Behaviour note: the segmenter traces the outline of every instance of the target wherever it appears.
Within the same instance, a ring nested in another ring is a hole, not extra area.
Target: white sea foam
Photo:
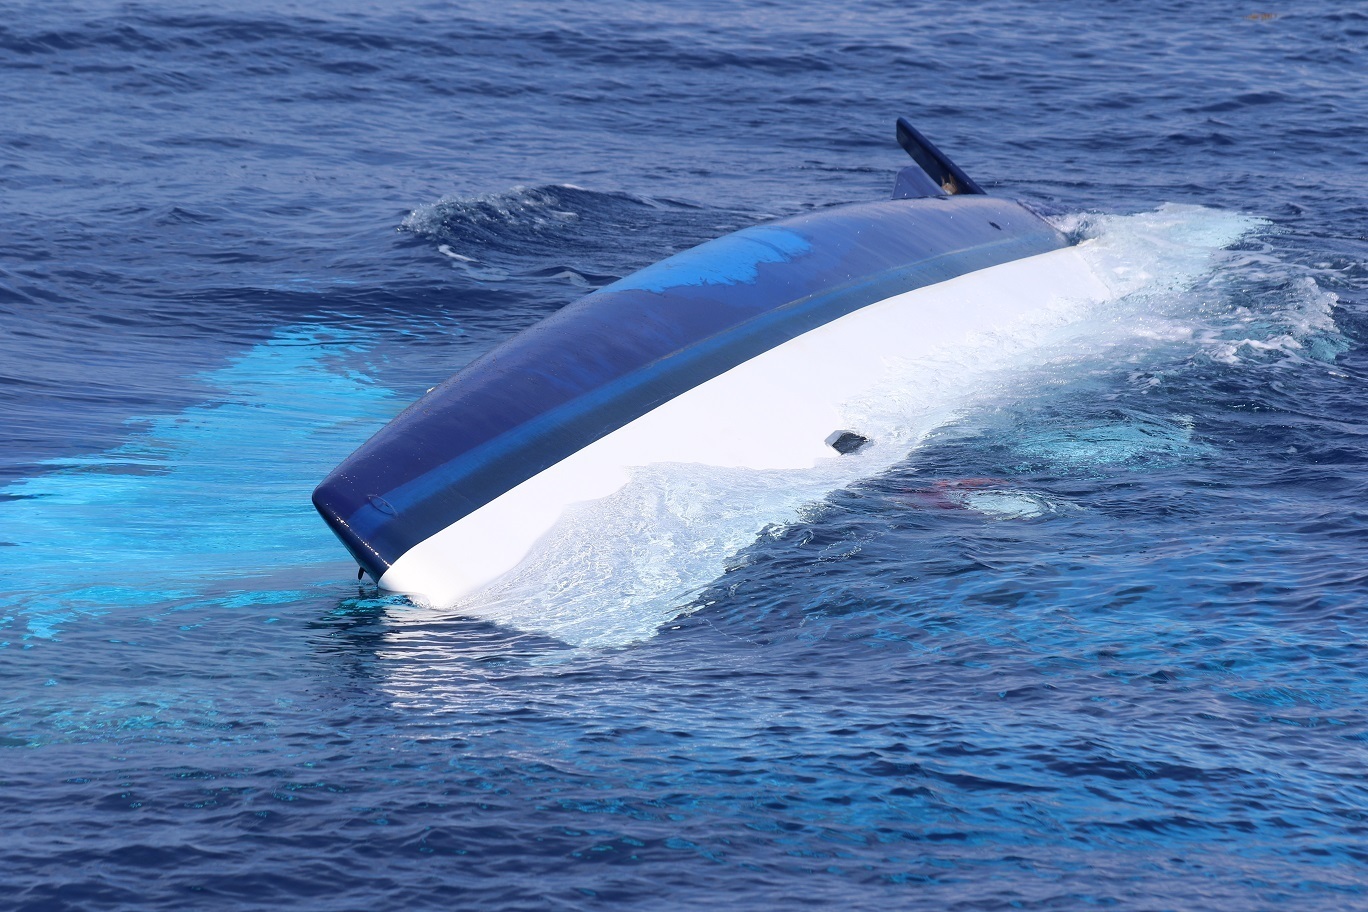
[[[494,229],[505,232],[509,226],[537,229],[574,221],[579,218],[578,213],[564,208],[554,192],[558,188],[517,186],[506,191],[470,197],[452,195],[414,209],[401,223],[401,229],[436,240],[446,237],[454,226],[468,230]],[[571,185],[560,185],[563,189],[577,190]]]

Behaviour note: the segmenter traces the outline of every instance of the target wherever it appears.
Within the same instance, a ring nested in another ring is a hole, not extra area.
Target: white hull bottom
[[[848,424],[852,404],[875,391],[894,366],[929,358],[985,334],[1010,333],[1022,322],[1068,305],[1105,300],[1113,294],[1074,247],[1011,262],[885,299],[792,339],[684,393],[551,466],[407,551],[381,577],[379,585],[433,607],[450,606],[515,569],[572,505],[604,498],[625,486],[632,468],[665,462],[770,470],[807,468],[824,459],[843,459],[826,442],[838,431],[861,432]]]

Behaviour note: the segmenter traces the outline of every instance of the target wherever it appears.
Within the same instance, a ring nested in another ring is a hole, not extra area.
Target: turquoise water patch
[[[760,264],[786,262],[809,251],[812,247],[807,240],[793,231],[777,227],[759,226],[709,242],[678,254],[609,286],[604,290],[617,291],[638,289],[659,293],[682,286],[728,285],[755,282]]]
[[[311,487],[341,458],[396,411],[392,394],[362,375],[338,366],[345,356],[359,354],[365,346],[358,336],[305,325],[285,328],[224,367],[195,377],[213,397],[180,413],[129,422],[142,427],[121,446],[101,454],[51,461],[52,471],[17,483],[0,492],[0,523],[8,546],[0,550],[0,568],[12,587],[0,597],[0,611],[24,622],[30,635],[49,637],[81,614],[101,613],[115,607],[186,601],[213,588],[232,590],[245,579],[340,558],[337,544],[310,506]],[[260,592],[238,598],[244,604],[270,603]]]
[[[1143,464],[1150,467],[1196,458],[1208,452],[1209,447],[1193,440],[1191,424],[1181,420],[1168,421],[1138,417],[1131,420],[1103,423],[1094,423],[1079,427],[1045,431],[1030,436],[1015,445],[1016,454],[1027,461],[1025,468],[1046,468],[1065,471],[1084,471],[1096,468]]]

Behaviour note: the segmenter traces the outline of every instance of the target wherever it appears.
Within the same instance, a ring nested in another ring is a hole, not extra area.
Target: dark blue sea
[[[1351,910],[1368,905],[1368,11],[1345,2],[831,3],[510,0],[505,3],[96,2],[0,4],[0,909],[112,910]],[[407,403],[504,339],[593,289],[695,243],[768,219],[887,195],[905,158],[892,134],[904,114],[991,192],[1023,200],[1080,240],[1124,295],[1019,338],[984,337],[934,363],[909,365],[905,386],[869,408],[898,458],[861,475],[706,475],[676,465],[646,472],[551,557],[525,569],[517,596],[434,611],[375,590],[311,509],[312,486]]]

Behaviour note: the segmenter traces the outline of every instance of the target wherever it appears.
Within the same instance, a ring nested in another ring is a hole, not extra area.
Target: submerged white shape
[[[1026,492],[1007,490],[979,491],[962,494],[958,498],[965,507],[997,519],[1028,519],[1058,512],[1059,506],[1043,496]]]

